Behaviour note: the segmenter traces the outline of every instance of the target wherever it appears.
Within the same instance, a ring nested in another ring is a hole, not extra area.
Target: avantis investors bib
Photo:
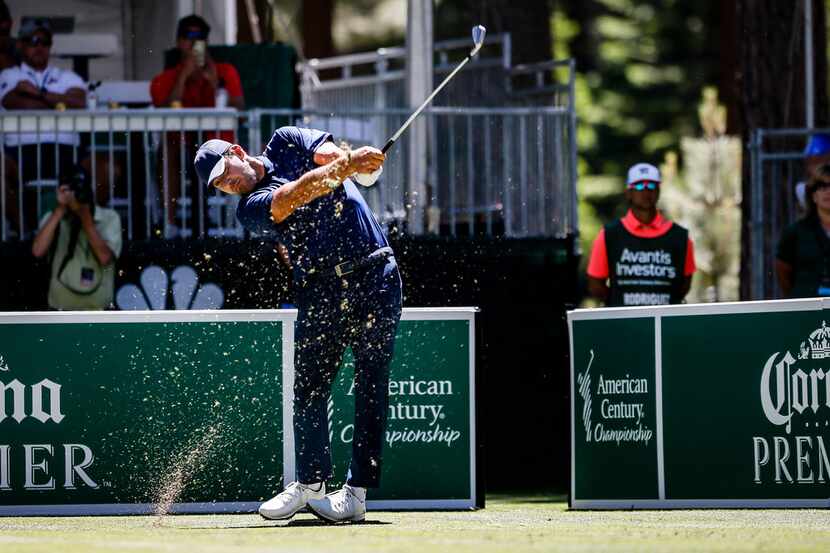
[[[629,316],[619,310],[581,310],[569,313],[573,354],[573,446],[572,503],[575,508],[734,506],[761,507],[790,506],[830,506],[830,326],[830,310],[823,309],[822,299],[792,301],[655,307],[632,310]]]
[[[680,302],[681,298],[680,294],[688,239],[688,231],[675,223],[663,236],[651,238],[641,238],[630,233],[618,219],[605,227],[606,250],[608,258],[610,285],[607,306],[661,305]]]

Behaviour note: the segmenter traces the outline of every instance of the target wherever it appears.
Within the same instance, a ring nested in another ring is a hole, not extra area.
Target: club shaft
[[[417,110],[410,115],[410,116],[398,130],[386,143],[381,150],[384,154],[392,146],[399,137],[408,127],[412,122],[426,107],[431,101],[454,76],[459,71],[470,61],[472,54],[470,54],[449,74],[420,106]]]

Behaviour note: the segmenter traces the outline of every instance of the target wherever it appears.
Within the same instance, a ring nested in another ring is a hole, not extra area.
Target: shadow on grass
[[[360,522],[342,523],[338,523],[338,524],[326,522],[318,519],[302,519],[300,520],[291,520],[283,527],[306,527],[321,526],[342,528],[346,528],[357,525],[359,526],[372,525],[391,525],[392,523],[387,521],[371,520],[365,520]]]
[[[193,526],[177,526],[171,525],[166,527],[181,530],[225,530],[269,528],[280,529],[314,527],[348,528],[356,525],[360,526],[373,525],[391,525],[391,522],[374,520],[369,520],[358,522],[333,524],[317,519],[301,519],[299,520],[291,520],[287,522],[279,521],[264,521],[259,523],[234,525],[221,525],[211,526],[207,525]]]
[[[514,504],[540,504],[567,503],[568,497],[566,494],[556,493],[513,492],[500,492],[498,493],[488,493],[486,497],[487,502]]]

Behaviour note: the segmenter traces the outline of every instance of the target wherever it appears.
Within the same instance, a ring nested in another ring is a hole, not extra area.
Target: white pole
[[[410,108],[415,109],[426,99],[432,89],[433,73],[432,0],[408,0],[406,51],[406,73],[407,101]],[[426,184],[428,156],[426,134],[427,122],[425,117],[413,124],[409,137],[407,179],[408,229],[414,234],[422,234],[424,227],[425,210],[428,201]]]
[[[805,93],[806,115],[806,126],[811,130],[814,126],[814,72],[813,47],[812,0],[804,0],[804,9],[805,31],[804,35],[805,45]]]
[[[233,45],[237,44],[238,19],[237,6],[235,1],[230,0],[226,0],[224,5],[225,27],[224,31],[225,39],[224,43],[228,45]]]
[[[246,12],[251,30],[253,42],[256,44],[262,43],[262,35],[260,30],[259,19],[254,2],[254,0],[245,0]]]

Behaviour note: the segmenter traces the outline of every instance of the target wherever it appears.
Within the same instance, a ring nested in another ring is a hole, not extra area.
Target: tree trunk
[[[738,43],[738,27],[736,23],[736,13],[737,7],[736,2],[719,2],[720,22],[719,35],[717,43],[720,51],[720,60],[719,99],[726,109],[727,118],[726,131],[728,135],[736,136],[742,134],[741,101],[741,93],[737,77],[740,73],[738,67],[738,50],[732,46]]]
[[[570,42],[569,47],[572,56],[577,62],[578,70],[582,73],[587,73],[598,70],[600,65],[599,47],[601,42],[596,26],[596,20],[602,13],[602,6],[595,0],[560,0],[560,4],[567,16],[576,22],[579,30]]]
[[[304,0],[302,8],[302,31],[304,55],[308,58],[323,58],[335,55],[335,51],[332,34],[334,9],[334,0]]]
[[[237,42],[241,44],[249,44],[254,42],[253,37],[254,37],[251,26],[250,16],[248,12],[246,0],[236,0],[237,16]],[[268,4],[268,0],[254,0],[254,4],[261,38],[263,42],[272,42],[273,38],[273,30],[271,29],[270,14]]]
[[[804,10],[803,0],[783,2],[779,0],[736,0],[734,21],[738,67],[736,79],[740,96],[740,125],[743,143],[749,144],[754,131],[761,128],[805,127]],[[764,232],[765,252],[773,251],[772,236],[777,235],[771,224],[765,224],[763,228],[753,229],[751,207],[753,203],[749,152],[744,150],[742,182],[741,299],[752,298],[752,263],[750,246],[753,230]],[[808,0],[813,2],[813,37],[816,127],[824,126],[828,123],[826,39],[824,1]],[[763,198],[754,198],[778,211],[788,204],[793,191],[779,183],[768,182],[763,188]],[[771,256],[766,254],[763,277],[770,283],[774,279]],[[787,221],[780,212],[772,221]],[[791,144],[796,149],[803,148],[804,143]],[[730,46],[724,43],[724,51]]]
[[[539,0],[524,2],[513,0],[457,0],[453,2],[438,2],[434,9],[434,34],[436,41],[470,36],[470,29],[477,24],[482,24],[487,28],[488,36],[506,32],[511,32],[512,48],[512,61],[514,65],[549,60],[553,56],[551,33],[552,0]]]

